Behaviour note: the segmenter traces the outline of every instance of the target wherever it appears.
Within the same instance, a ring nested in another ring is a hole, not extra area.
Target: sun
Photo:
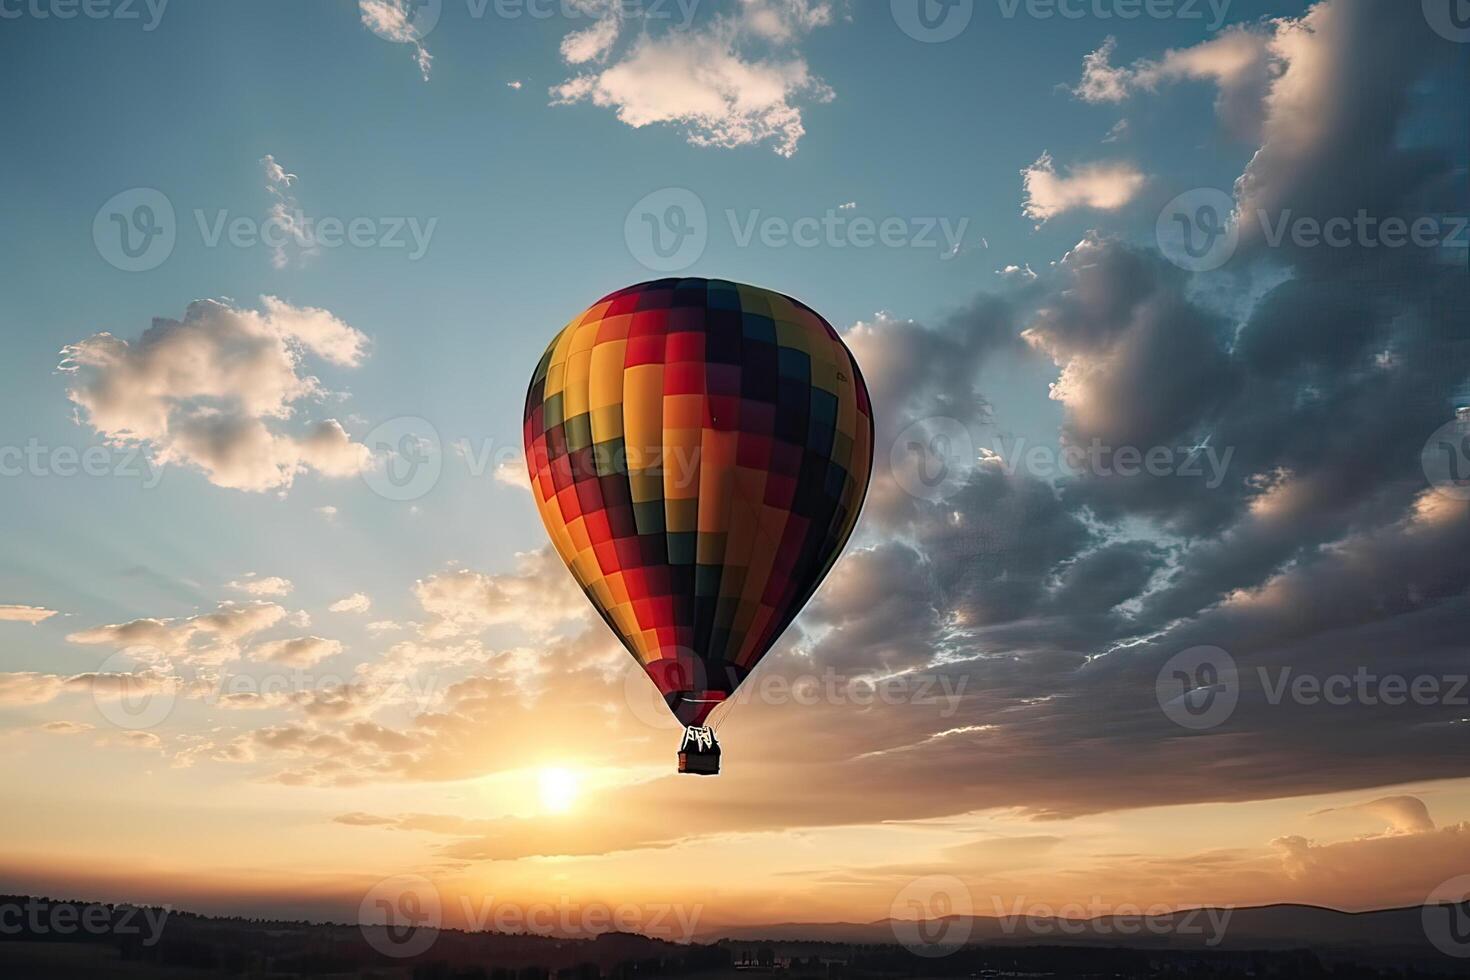
[[[579,794],[580,786],[580,777],[575,771],[558,767],[542,768],[539,773],[539,790],[542,809],[548,812],[560,814],[569,812],[573,807]]]

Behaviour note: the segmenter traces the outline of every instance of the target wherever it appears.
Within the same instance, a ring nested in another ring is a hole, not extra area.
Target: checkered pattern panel
[[[697,724],[745,678],[817,588],[853,529],[868,485],[873,451],[872,409],[857,365],[834,329],[812,309],[779,293],[721,280],[667,279],[636,285],[609,295],[571,321],[547,347],[529,387],[524,418],[524,442],[533,493],[553,543],[598,611],[651,676],[682,723]]]

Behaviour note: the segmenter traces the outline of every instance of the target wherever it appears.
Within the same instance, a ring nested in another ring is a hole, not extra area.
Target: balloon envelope
[[[524,441],[532,491],[552,542],[599,613],[652,678],[678,720],[700,726],[713,708],[729,696],[780,636],[826,575],[853,529],[868,486],[873,453],[873,426],[868,393],[852,355],[831,325],[804,304],[776,292],[721,280],[669,279],[629,286],[602,299],[570,322],[550,344],[537,367],[525,402]]]

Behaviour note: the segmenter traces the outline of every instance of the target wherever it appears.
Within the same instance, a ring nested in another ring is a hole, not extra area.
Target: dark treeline
[[[394,956],[377,933],[372,941],[355,925],[204,916],[189,913],[18,896],[0,896],[0,976],[69,980],[73,977],[150,978],[238,977],[373,978],[380,980],[641,980],[698,975],[709,980],[780,978],[784,980],[913,980],[1069,977],[1116,978],[1276,978],[1280,980],[1416,980],[1447,975],[1434,964],[1351,958],[1304,950],[1250,951],[1133,949],[1098,945],[964,946],[942,956],[922,957],[899,945],[725,941],[709,944],[677,944],[637,935],[611,933],[588,939],[485,932],[439,931],[416,956]]]

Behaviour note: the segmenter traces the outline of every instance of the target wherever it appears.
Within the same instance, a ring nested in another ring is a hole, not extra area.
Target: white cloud
[[[22,622],[34,625],[57,614],[56,611],[40,607],[25,605],[0,605],[0,622]]]
[[[271,260],[274,268],[282,269],[289,265],[292,249],[301,258],[318,255],[321,250],[312,242],[306,226],[304,215],[296,199],[290,192],[290,187],[297,179],[296,175],[285,171],[272,155],[267,154],[261,161],[266,180],[266,189],[273,201],[268,215],[270,224],[280,232],[280,237],[272,246]]]
[[[719,17],[703,29],[670,30],[660,35],[641,34],[609,67],[573,78],[552,89],[553,104],[564,105],[584,101],[615,110],[619,120],[636,129],[661,122],[681,127],[692,145],[726,147],[770,143],[781,156],[793,156],[805,131],[799,101],[830,102],[833,91],[812,74],[801,55],[783,51],[811,30],[832,22],[830,4],[795,0],[743,0],[734,16]],[[622,21],[611,13],[591,27],[565,37],[562,56],[570,64],[607,61],[616,45]]]
[[[1126,68],[1112,65],[1117,39],[1109,36],[1101,47],[1084,58],[1082,78],[1073,92],[1081,100],[1093,103],[1121,103],[1137,92],[1154,92],[1164,85],[1185,81],[1207,81],[1218,86],[1217,112],[1235,134],[1246,139],[1257,134],[1261,120],[1261,100],[1273,76],[1272,36],[1256,26],[1241,26],[1227,30],[1200,44],[1186,49],[1170,49],[1158,60],[1143,59]]]
[[[534,632],[542,632],[559,621],[583,617],[588,607],[586,600],[554,551],[549,546],[537,551],[518,555],[517,569],[511,573],[489,574],[460,569],[432,576],[415,584],[415,594],[423,608],[433,618],[423,631],[428,638],[442,638],[480,630],[493,625],[515,624]]]
[[[1090,163],[1069,168],[1065,175],[1058,173],[1051,155],[1044,153],[1034,164],[1022,171],[1026,198],[1023,210],[1028,217],[1043,222],[1061,213],[1080,208],[1115,211],[1131,202],[1147,181],[1145,176],[1131,165],[1124,163]]]
[[[363,593],[357,592],[330,604],[328,608],[330,612],[345,613],[366,613],[371,607],[371,599]]]
[[[328,522],[334,521],[338,515],[339,511],[337,507],[333,505],[326,505],[315,508],[315,512],[324,518]]]
[[[418,9],[415,0],[359,0],[361,21],[365,27],[384,39],[398,43],[412,44],[414,51],[414,59],[424,81],[429,81],[433,58],[423,44],[420,31],[413,21]]]
[[[605,16],[589,27],[566,35],[560,45],[560,52],[564,61],[573,65],[604,61],[615,44],[621,29],[619,19],[615,16]]]
[[[286,615],[286,610],[276,603],[254,602],[245,604],[223,603],[215,611],[182,619],[143,618],[119,624],[105,625],[75,632],[66,637],[72,643],[93,645],[104,644],[127,649],[139,659],[164,661],[175,658],[191,663],[216,664],[239,657],[241,641],[282,621]]]
[[[191,302],[182,320],[159,318],[134,343],[102,332],[63,349],[62,369],[74,375],[68,394],[91,426],[115,444],[147,446],[158,464],[177,463],[197,467],[215,485],[249,491],[284,490],[307,468],[334,477],[354,475],[371,459],[368,449],[350,438],[336,419],[323,420],[291,433],[278,424],[292,418],[301,402],[323,398],[327,393],[318,379],[299,370],[307,353],[344,368],[360,365],[369,343],[363,334],[325,310],[293,306],[272,296],[262,297],[262,311],[240,309],[212,300]]]
[[[499,483],[530,492],[529,475],[522,455],[512,459],[505,459],[497,462],[493,474],[494,479]]]
[[[242,579],[228,582],[226,587],[258,597],[278,597],[288,595],[293,589],[293,584],[290,580],[277,576],[269,576],[261,577],[252,572],[248,574]]]
[[[327,658],[342,652],[343,646],[339,641],[316,636],[306,636],[295,638],[271,641],[258,645],[249,651],[250,659],[301,667],[312,666]]]

